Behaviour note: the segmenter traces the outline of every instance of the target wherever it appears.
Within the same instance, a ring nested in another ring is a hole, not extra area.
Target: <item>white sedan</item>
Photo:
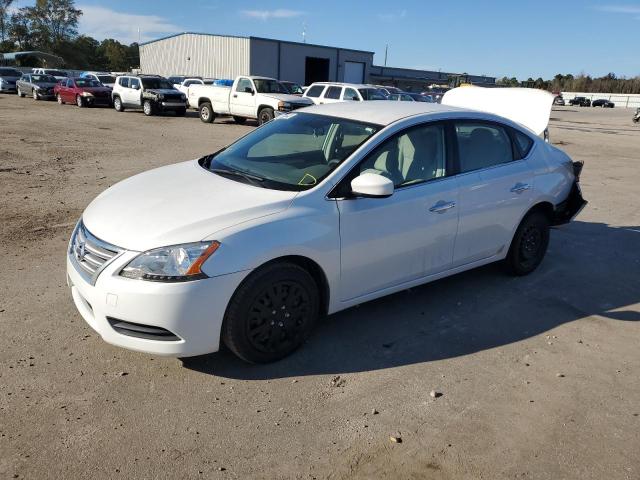
[[[186,357],[218,351],[221,340],[242,359],[251,362],[270,362],[288,355],[305,341],[319,317],[392,293],[500,260],[515,275],[531,274],[542,261],[548,245],[550,226],[568,223],[584,205],[578,182],[581,165],[537,136],[539,132],[499,116],[443,105],[414,102],[357,102],[316,106],[281,116],[214,154],[136,175],[107,189],[88,206],[72,235],[67,256],[68,280],[76,307],[87,322],[110,344],[157,355]]]

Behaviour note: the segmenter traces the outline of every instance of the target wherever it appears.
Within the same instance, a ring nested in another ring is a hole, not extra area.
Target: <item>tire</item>
[[[76,98],[76,105],[80,108],[84,108],[86,105],[83,99],[80,95],[77,95]]]
[[[246,123],[246,119],[245,117],[233,116],[233,119],[236,124],[242,125]]]
[[[21,90],[19,86],[17,89],[17,94],[20,98],[24,98],[25,96],[25,95]]]
[[[184,117],[186,114],[186,108],[183,108],[175,110],[175,115],[180,117]]]
[[[58,93],[56,96],[57,101],[59,105],[64,105],[64,102],[60,94]]]
[[[262,125],[270,121],[274,118],[274,110],[269,107],[263,107],[258,113],[258,125]]]
[[[317,284],[311,275],[300,266],[289,263],[278,263],[263,267],[250,275],[237,289],[228,305],[222,328],[222,338],[226,346],[240,358],[251,363],[267,363],[286,357],[302,345],[311,332],[320,312],[320,297]]]
[[[507,269],[512,275],[519,276],[523,276],[532,272],[540,265],[547,251],[549,240],[549,220],[545,214],[539,211],[535,211],[528,214],[521,222],[515,234],[509,249],[505,262]]]
[[[118,112],[124,112],[125,109],[122,103],[121,97],[117,96],[113,98],[113,103],[114,109]]]
[[[200,105],[199,110],[199,115],[202,122],[207,123],[212,123],[214,120],[216,115],[212,107],[211,103],[205,102]]]
[[[37,92],[35,88],[33,89],[32,90],[32,98],[36,101],[40,100]]]
[[[153,116],[155,113],[155,109],[153,103],[149,100],[144,100],[143,103],[143,111],[146,116]]]

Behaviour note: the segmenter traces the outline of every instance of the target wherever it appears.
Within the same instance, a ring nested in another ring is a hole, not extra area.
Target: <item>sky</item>
[[[396,3],[388,0],[350,1],[327,0],[317,1],[263,1],[244,0],[240,2],[209,0],[76,0],[77,7],[83,10],[79,31],[97,39],[114,38],[123,42],[146,41],[185,31],[274,38],[301,42],[305,30],[307,42],[375,52],[374,64],[384,65],[385,48],[388,44],[387,66],[439,70],[450,72],[515,77],[521,80],[531,77],[548,79],[559,73],[602,75],[613,72],[620,76],[640,76],[640,1],[539,0],[535,2],[500,0],[478,2],[465,0],[431,2],[408,0]],[[16,0],[16,7],[31,5],[34,1]]]

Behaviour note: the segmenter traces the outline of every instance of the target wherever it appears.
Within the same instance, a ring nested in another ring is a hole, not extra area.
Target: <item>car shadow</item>
[[[448,359],[506,345],[539,335],[560,325],[594,316],[617,321],[640,322],[640,290],[639,286],[640,256],[640,227],[613,227],[600,223],[575,222],[553,231],[548,254],[539,269],[529,276],[513,278],[504,274],[500,264],[493,264],[360,305],[327,317],[318,325],[309,341],[294,354],[278,362],[265,365],[252,365],[244,363],[224,348],[218,353],[182,360],[185,367],[203,373],[236,379],[268,379],[323,374],[340,374],[367,371]]]

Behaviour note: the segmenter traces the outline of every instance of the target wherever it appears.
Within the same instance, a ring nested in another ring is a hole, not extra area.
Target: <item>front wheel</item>
[[[85,107],[85,103],[83,98],[79,95],[77,95],[76,98],[76,105],[80,108],[81,108]]]
[[[32,96],[34,100],[38,101],[40,99],[37,92],[35,88],[32,91]]]
[[[278,263],[261,268],[249,276],[240,286],[234,294],[227,308],[222,329],[222,338],[227,347],[243,360],[253,363],[265,363],[278,360],[288,355],[301,346],[308,337],[319,315],[320,309],[320,297],[317,284],[311,275],[300,266],[289,263]]]
[[[202,122],[207,123],[212,123],[215,118],[215,114],[212,107],[211,103],[206,102],[199,106],[199,115]]]
[[[154,113],[154,108],[153,103],[149,100],[145,100],[143,103],[143,111],[146,116],[152,116]]]
[[[518,276],[526,275],[534,271],[541,263],[546,253],[550,237],[549,228],[549,221],[546,215],[541,212],[532,212],[524,218],[517,229],[508,252],[505,262],[509,273]]]
[[[259,113],[258,114],[258,121],[259,125],[262,125],[270,121],[274,118],[274,110],[268,107],[264,107],[266,108],[261,109]]]

